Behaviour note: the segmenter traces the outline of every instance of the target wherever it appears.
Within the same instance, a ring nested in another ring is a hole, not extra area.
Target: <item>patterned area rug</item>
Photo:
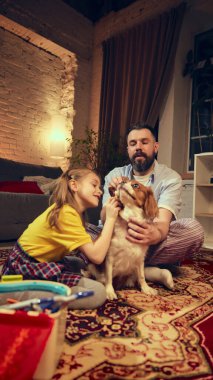
[[[67,321],[66,337],[61,358],[53,380],[107,380],[130,379],[143,380],[154,379],[158,380],[169,379],[209,380],[213,378],[212,360],[213,350],[213,293],[212,284],[213,262],[213,252],[203,251],[181,266],[181,274],[175,278],[175,291],[170,291],[160,286],[155,285],[159,292],[158,296],[147,296],[135,289],[118,291],[119,297],[117,301],[108,301],[101,307],[96,310],[77,310],[68,312]]]

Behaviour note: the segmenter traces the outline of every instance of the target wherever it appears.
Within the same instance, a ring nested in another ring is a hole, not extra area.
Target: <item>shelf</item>
[[[213,218],[213,213],[196,213],[195,216],[198,217],[204,217]]]
[[[198,186],[196,187],[213,187],[213,183],[200,183],[196,185]]]
[[[204,232],[204,240],[203,247],[207,249],[213,250],[213,189],[213,183],[210,183],[210,179],[213,175],[213,152],[208,152],[204,153],[195,155],[195,162],[194,185],[193,212],[193,216],[199,221],[203,228]]]

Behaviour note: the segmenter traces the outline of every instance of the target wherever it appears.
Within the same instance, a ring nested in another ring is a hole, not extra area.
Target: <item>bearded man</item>
[[[197,220],[186,218],[178,219],[178,214],[181,207],[181,200],[182,180],[179,174],[165,165],[159,164],[155,158],[159,148],[159,144],[156,140],[154,130],[152,127],[146,124],[135,124],[129,130],[127,136],[127,148],[130,164],[125,166],[113,169],[105,178],[104,193],[103,198],[101,216],[102,224],[105,220],[105,204],[110,195],[108,190],[110,186],[117,187],[126,177],[129,179],[135,179],[144,185],[151,187],[157,201],[159,210],[159,215],[154,221],[154,223],[142,222],[135,218],[131,218],[128,224],[128,232],[126,238],[133,243],[149,245],[149,249],[146,259],[146,265],[151,266],[153,265],[160,266],[179,263],[195,252],[200,250],[204,237],[203,229]]]

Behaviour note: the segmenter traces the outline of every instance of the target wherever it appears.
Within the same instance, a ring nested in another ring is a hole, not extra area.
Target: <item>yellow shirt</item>
[[[80,216],[74,208],[67,204],[61,208],[59,215],[59,220],[60,230],[54,227],[50,227],[47,217],[48,214],[54,205],[50,206],[46,211],[39,216],[31,223],[18,240],[18,242],[25,252],[40,262],[55,262],[61,260],[66,254],[84,244],[89,243],[92,241],[91,237],[86,231],[82,223]]]

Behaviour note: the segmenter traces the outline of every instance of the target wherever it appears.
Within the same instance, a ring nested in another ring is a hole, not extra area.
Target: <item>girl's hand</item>
[[[120,177],[114,177],[109,184],[109,187],[113,187],[113,188],[117,189],[117,188],[120,183],[129,181],[129,178],[127,177],[122,176]]]
[[[116,220],[117,217],[119,212],[121,209],[120,202],[114,197],[110,197],[112,198],[109,198],[105,206],[106,210],[106,219],[111,219]]]

